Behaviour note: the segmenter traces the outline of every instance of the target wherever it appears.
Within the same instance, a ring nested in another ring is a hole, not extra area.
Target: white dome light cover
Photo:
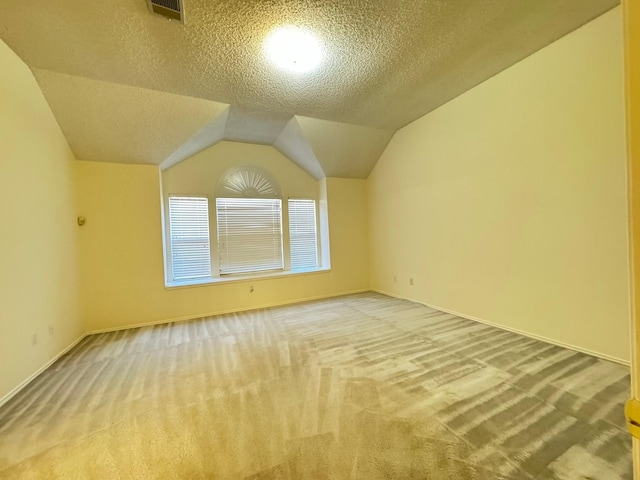
[[[265,52],[274,64],[281,68],[298,73],[303,73],[311,70],[318,66],[323,59],[324,55],[322,45],[315,35],[308,31],[294,26],[285,26],[278,28],[270,33],[266,39],[264,45]]]

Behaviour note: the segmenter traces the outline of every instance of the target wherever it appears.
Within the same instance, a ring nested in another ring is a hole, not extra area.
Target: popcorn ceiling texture
[[[206,100],[136,87],[92,80],[34,68],[34,73],[59,123],[77,158],[85,160],[98,160],[103,157],[119,163],[159,164],[192,136],[193,131],[216,117],[225,109],[226,105]]]
[[[456,2],[441,0],[359,0],[311,1],[185,0],[185,25],[148,13],[145,0],[112,0],[105,2],[58,0],[21,2],[1,0],[0,36],[42,79],[44,70],[104,81],[93,88],[105,91],[104,97],[117,96],[117,83],[150,91],[127,99],[133,109],[142,108],[142,103],[161,92],[207,100],[233,106],[227,120],[226,135],[234,140],[273,144],[294,115],[339,123],[370,128],[369,137],[385,130],[383,138],[398,129],[620,3],[616,0],[461,0]],[[296,76],[275,69],[261,51],[263,39],[274,28],[285,23],[299,25],[316,33],[327,52],[321,68],[311,73]],[[336,167],[335,158],[347,156],[335,146],[322,145],[332,159],[331,165],[321,159],[328,156],[313,149],[325,175],[366,176],[379,156],[378,148],[350,168]],[[57,117],[70,117],[70,111],[83,109],[72,87],[57,86],[54,92],[42,81],[43,89]],[[195,135],[211,118],[194,127],[180,109],[172,117],[174,125]],[[77,126],[59,120],[77,155],[79,150],[77,137],[85,137],[85,133],[70,134]],[[357,150],[363,143],[354,140],[347,150]],[[97,139],[87,135],[82,143],[91,144]],[[115,156],[133,156],[124,150]],[[154,155],[145,162],[159,163]],[[165,102],[160,95],[154,102]],[[344,138],[350,137],[345,126]]]

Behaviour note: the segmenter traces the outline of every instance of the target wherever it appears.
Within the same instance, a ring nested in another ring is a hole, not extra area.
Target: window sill
[[[260,273],[237,275],[232,275],[221,277],[213,277],[181,282],[179,281],[165,282],[165,289],[174,289],[207,286],[217,284],[224,284],[244,282],[252,280],[258,280],[278,278],[307,275],[330,272],[331,267],[320,267],[320,268],[300,270],[283,271],[264,273]]]

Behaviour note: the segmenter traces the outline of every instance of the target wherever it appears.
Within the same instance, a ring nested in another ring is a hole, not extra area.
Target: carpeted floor
[[[624,427],[623,404],[629,393],[628,368],[383,295],[371,293],[314,302],[92,336],[88,336],[0,410],[0,478],[108,479],[143,478],[288,479],[442,479],[453,480],[632,479],[630,439]]]

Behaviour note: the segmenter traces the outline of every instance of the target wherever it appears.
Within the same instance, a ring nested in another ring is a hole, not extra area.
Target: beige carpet
[[[630,440],[624,428],[622,407],[629,391],[629,374],[625,367],[449,315],[410,302],[370,293],[303,304],[90,336],[50,368],[0,410],[0,478],[105,479],[146,478],[287,479],[513,479],[603,480],[632,478]]]

